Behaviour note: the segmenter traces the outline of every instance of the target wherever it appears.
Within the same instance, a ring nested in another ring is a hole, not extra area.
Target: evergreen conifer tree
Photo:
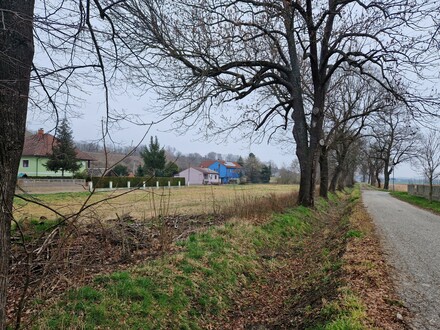
[[[49,170],[56,172],[61,171],[63,178],[65,171],[75,172],[79,170],[81,166],[77,157],[77,153],[75,147],[72,135],[72,132],[69,126],[66,118],[64,118],[60,124],[58,132],[56,136],[57,139],[53,146],[51,155],[49,155],[49,159],[44,166]]]
[[[156,176],[160,176],[165,168],[166,162],[165,150],[160,147],[158,140],[156,135],[155,139],[151,137],[149,146],[145,146],[143,151],[140,153],[144,161],[144,174]]]
[[[263,165],[260,172],[260,178],[262,183],[269,183],[270,181],[271,176],[272,172],[271,165],[267,166],[268,165]]]

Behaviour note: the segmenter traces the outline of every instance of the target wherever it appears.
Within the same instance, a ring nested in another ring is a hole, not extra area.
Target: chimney
[[[37,131],[38,136],[40,136],[44,135],[44,130],[45,129],[42,128],[38,129],[38,133]]]

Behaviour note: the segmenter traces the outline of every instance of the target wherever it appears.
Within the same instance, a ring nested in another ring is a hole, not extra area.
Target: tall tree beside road
[[[420,171],[425,177],[428,181],[429,185],[429,200],[432,201],[433,189],[433,182],[440,177],[440,135],[438,131],[432,131],[432,130],[420,139],[415,158],[414,159],[414,164]]]
[[[1,115],[0,126],[0,329],[6,329],[6,316],[7,288],[10,259],[10,242],[11,223],[13,219],[13,204],[19,164],[24,142],[30,80],[30,76],[34,51],[33,36],[33,21],[34,1],[2,0],[0,4],[1,27],[0,32],[0,111]]]
[[[372,119],[370,126],[371,130],[370,133],[373,140],[372,146],[374,149],[373,156],[379,159],[383,165],[384,183],[384,189],[389,189],[390,177],[396,165],[410,160],[414,155],[418,141],[417,134],[418,128],[410,124],[411,119],[401,107],[397,106],[390,106],[384,111],[376,114]]]
[[[420,17],[425,17],[434,29],[434,22],[423,14],[432,14],[437,5],[434,1],[410,2],[405,0],[376,2],[353,0],[344,1],[312,0],[301,1],[197,0],[165,1],[147,0],[129,0],[121,4],[125,11],[116,13],[122,36],[133,52],[131,76],[135,84],[142,88],[152,86],[159,94],[163,102],[164,116],[176,118],[182,130],[199,124],[217,134],[226,133],[241,126],[270,133],[280,128],[292,130],[301,172],[299,203],[306,206],[314,205],[317,165],[322,146],[325,142],[322,135],[327,91],[334,74],[347,67],[378,82],[396,99],[404,99],[407,107],[418,113],[425,103],[439,103],[439,98],[422,98],[416,90],[403,92],[402,85],[411,70],[423,75],[424,67],[432,67],[434,50],[428,48],[420,49],[427,36],[426,31],[413,31],[414,38],[406,37],[411,26],[419,26]],[[234,104],[234,115],[222,115],[228,101]],[[216,110],[220,111],[218,117],[226,120],[218,121],[215,117]]]
[[[320,195],[327,198],[327,189],[333,193],[337,187],[342,188],[347,178],[343,177],[343,172],[349,173],[345,170],[350,152],[354,152],[358,148],[352,148],[362,135],[368,117],[384,110],[384,98],[388,95],[381,86],[371,79],[367,79],[350,70],[346,70],[344,73],[336,75],[331,85],[328,98],[327,97],[326,113],[324,125],[324,144],[322,148],[320,159]],[[329,173],[329,153],[334,161],[332,174]]]
[[[45,165],[47,169],[56,172],[61,171],[63,178],[66,171],[75,172],[79,170],[81,166],[77,157],[77,152],[74,143],[72,132],[69,126],[66,117],[61,122],[57,130],[56,141],[52,148],[52,153],[49,158]]]

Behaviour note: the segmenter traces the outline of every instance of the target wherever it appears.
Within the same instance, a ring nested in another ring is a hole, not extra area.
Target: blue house
[[[204,168],[208,168],[215,171],[219,174],[222,184],[233,183],[237,183],[241,175],[242,167],[241,165],[235,162],[221,161],[223,160],[211,161],[213,160],[209,161],[201,162],[200,167]]]

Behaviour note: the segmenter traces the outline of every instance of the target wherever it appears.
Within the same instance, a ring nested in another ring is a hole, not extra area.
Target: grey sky
[[[168,131],[173,121],[170,118],[162,123],[152,127],[147,135],[147,139],[143,144],[147,144],[149,140],[149,136],[157,135],[161,145],[173,147],[184,154],[199,152],[202,156],[212,151],[226,155],[230,153],[245,156],[252,152],[261,160],[266,162],[272,160],[279,166],[285,165],[289,165],[295,158],[293,147],[290,151],[285,146],[269,145],[265,142],[260,144],[249,144],[247,140],[243,140],[239,142],[229,139],[226,143],[206,142],[200,141],[200,137],[196,135],[194,131],[189,131],[184,135],[178,135]],[[95,141],[101,138],[101,118],[105,115],[105,110],[96,102],[89,101],[82,108],[77,110],[83,115],[69,117],[75,140],[80,141]],[[136,126],[132,124],[125,123],[121,123],[122,128],[116,128],[112,129],[112,136],[115,142],[119,143],[123,146],[134,145],[138,143],[148,128],[144,126]],[[55,127],[55,120],[49,115],[42,115],[40,112],[31,110],[28,116],[28,129],[35,130],[41,127],[48,131]],[[420,175],[413,170],[409,164],[399,164],[396,168],[395,177],[419,177]],[[139,103],[148,103],[141,98],[140,102],[132,101],[126,105],[128,109],[131,106],[139,106]],[[139,114],[143,115],[145,120],[149,119],[152,120],[151,115],[146,112],[141,110]],[[291,136],[291,132],[286,132],[287,136]]]
[[[170,146],[184,154],[197,153],[204,155],[212,151],[223,154],[235,154],[246,157],[251,151],[261,160],[266,162],[272,160],[279,166],[290,164],[295,157],[293,147],[289,152],[288,148],[279,146],[269,145],[265,142],[260,144],[250,144],[246,138],[239,141],[231,137],[227,139],[226,143],[218,142],[208,142],[196,134],[196,130],[188,130],[184,136],[168,131],[173,123],[173,119],[167,119],[161,123],[152,125],[143,144],[147,144],[150,136],[157,135],[161,145]],[[100,101],[99,93],[95,93],[76,109],[76,115],[69,114],[68,116],[76,141],[96,141],[102,137],[101,120],[105,115],[105,108]],[[147,111],[152,98],[146,95],[138,99],[127,95],[122,95],[111,101],[111,105],[119,111],[123,110],[128,113],[136,113],[145,123],[157,120],[152,113]],[[137,145],[149,128],[148,126],[139,126],[121,121],[120,126],[111,128],[111,138],[122,146]],[[37,110],[31,109],[28,115],[28,129],[36,131],[40,127],[48,131],[55,127],[55,120],[51,114],[43,114]],[[286,131],[287,136],[291,137],[291,133]]]

